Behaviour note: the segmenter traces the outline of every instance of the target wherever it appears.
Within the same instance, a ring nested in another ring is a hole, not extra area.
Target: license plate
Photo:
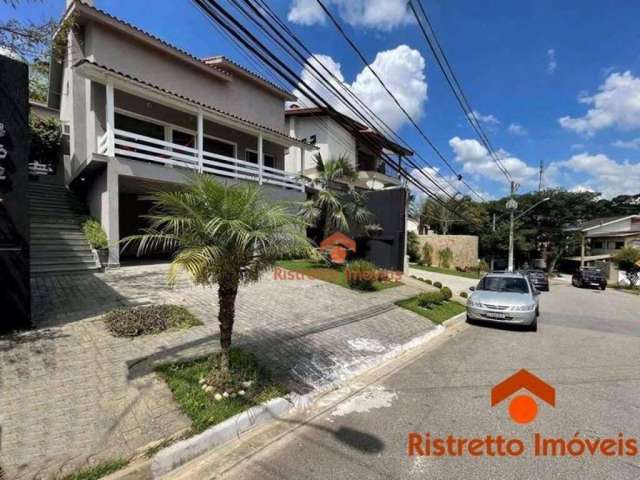
[[[489,318],[500,319],[505,319],[506,317],[507,316],[503,313],[496,313],[490,312],[485,314],[485,316]]]

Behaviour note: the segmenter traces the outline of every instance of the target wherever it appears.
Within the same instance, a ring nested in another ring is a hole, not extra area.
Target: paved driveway
[[[166,265],[128,267],[100,274],[39,277],[32,281],[33,309],[40,327],[34,331],[0,339],[0,464],[10,480],[53,477],[86,463],[125,457],[171,435],[189,428],[190,422],[178,409],[167,386],[153,374],[153,365],[210,354],[218,349],[217,290],[195,287],[185,280],[172,289],[166,287]],[[263,363],[294,390],[304,391],[338,380],[397,346],[426,333],[435,326],[422,317],[393,305],[394,301],[414,295],[424,286],[405,285],[374,293],[360,293],[317,280],[278,280],[267,274],[260,282],[240,288],[237,301],[234,343],[255,352]],[[129,339],[115,338],[108,334],[100,318],[103,313],[115,307],[150,303],[172,303],[186,306],[203,321],[204,325],[189,329]]]
[[[226,478],[259,479],[357,479],[361,478],[400,479],[422,478],[443,479],[640,479],[640,456],[628,456],[567,458],[535,457],[529,453],[518,458],[482,457],[407,457],[407,433],[413,431],[444,437],[450,434],[466,438],[499,435],[523,438],[529,447],[535,431],[551,437],[616,438],[621,433],[627,438],[640,435],[640,298],[615,291],[580,290],[564,284],[553,285],[550,293],[543,294],[539,331],[535,333],[483,326],[464,326],[457,335],[390,376],[372,384],[356,396],[342,403],[286,436],[227,473]],[[512,423],[508,416],[506,403],[490,408],[490,388],[520,368],[528,369],[554,386],[557,391],[556,408],[541,403],[538,418],[531,424],[524,426]]]

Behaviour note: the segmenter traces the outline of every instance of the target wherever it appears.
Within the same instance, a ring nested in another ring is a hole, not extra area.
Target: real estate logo
[[[356,251],[356,242],[345,234],[340,232],[336,232],[323,240],[320,244],[320,250],[326,252],[329,256],[332,262],[336,264],[341,264],[345,263],[348,253]]]
[[[554,407],[556,398],[555,389],[535,375],[524,369],[522,369],[517,372],[492,388],[491,393],[491,406],[494,407],[513,394],[524,388],[550,405]],[[538,411],[538,406],[535,400],[529,395],[523,394],[515,397],[511,400],[508,410],[513,421],[520,424],[528,424],[536,418]]]
[[[431,433],[409,432],[407,439],[407,456],[450,457],[477,456],[496,457],[520,457],[528,452],[535,457],[635,457],[638,453],[638,440],[634,437],[628,437],[622,432],[609,436],[596,438],[590,437],[583,438],[577,428],[570,436],[548,436],[536,431],[529,442],[518,436],[510,437],[502,434],[490,433],[480,436],[455,435],[449,432],[445,437]],[[490,393],[491,409],[522,389],[526,390],[552,407],[556,407],[556,391],[552,386],[525,369],[521,369],[492,388]],[[521,394],[512,398],[508,408],[509,415],[515,423],[524,425],[533,421],[538,415],[538,404],[534,398],[527,394]]]

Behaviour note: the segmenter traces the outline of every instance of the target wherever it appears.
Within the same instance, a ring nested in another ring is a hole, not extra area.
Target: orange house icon
[[[555,407],[556,394],[555,389],[535,375],[524,369],[522,369],[492,388],[491,393],[491,406],[493,407],[514,393],[524,388],[538,397],[550,405]],[[520,395],[513,398],[509,406],[509,413],[512,419],[517,423],[526,424],[534,420],[537,415],[538,407],[534,399],[528,395]]]
[[[356,242],[346,235],[340,232],[336,232],[323,240],[320,244],[320,250],[328,253],[332,262],[336,264],[344,264],[347,258],[348,252],[356,252]]]

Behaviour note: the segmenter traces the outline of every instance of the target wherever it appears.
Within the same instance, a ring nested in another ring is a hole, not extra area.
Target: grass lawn
[[[396,302],[396,305],[405,308],[426,318],[437,324],[440,324],[454,316],[464,312],[467,307],[453,300],[445,301],[431,308],[424,308],[419,306],[417,302],[417,297],[412,297]]]
[[[189,362],[181,362],[160,366],[155,370],[167,383],[173,394],[175,400],[185,414],[191,419],[194,432],[198,433],[254,406],[275,398],[282,396],[287,393],[282,386],[273,383],[267,371],[258,365],[255,356],[237,349],[232,349],[230,357],[230,364],[232,375],[238,381],[251,381],[252,385],[244,389],[247,395],[233,398],[224,398],[218,401],[214,397],[214,392],[205,392],[199,383],[200,379],[208,376],[215,358],[210,356]]]
[[[277,262],[276,267],[301,273],[306,276],[321,280],[351,289],[347,281],[343,267],[333,268],[327,266],[322,263],[304,259],[305,260],[285,260]],[[401,281],[384,281],[373,283],[374,291],[378,291],[403,285]],[[293,278],[284,277],[283,279],[293,280]],[[274,275],[279,275],[278,270]]]
[[[474,279],[478,279],[481,277],[482,273],[479,275],[477,271],[473,272],[461,272],[454,269],[448,269],[439,267],[427,266],[415,264],[411,264],[411,268],[413,268],[430,272],[450,275]]]
[[[123,459],[122,459],[112,461],[99,464],[95,466],[64,477],[63,480],[97,480],[114,472],[123,468],[128,465],[128,461]]]

